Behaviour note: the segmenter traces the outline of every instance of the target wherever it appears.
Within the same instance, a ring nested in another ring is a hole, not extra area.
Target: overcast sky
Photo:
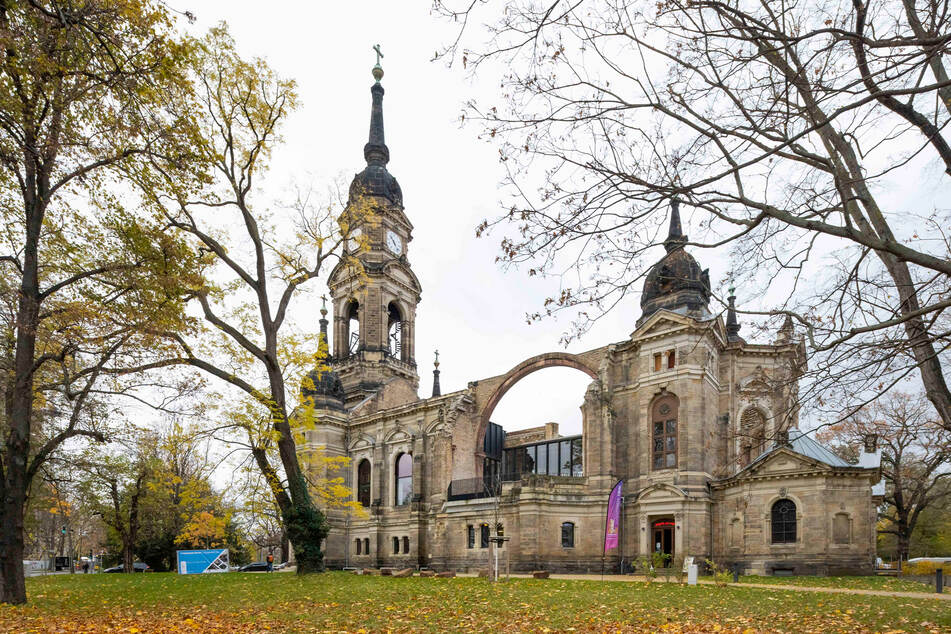
[[[173,6],[196,14],[197,22],[188,29],[197,35],[221,20],[227,22],[243,57],[261,56],[281,75],[297,80],[302,105],[285,128],[285,145],[276,153],[273,170],[290,181],[308,181],[319,191],[341,174],[348,180],[365,166],[362,149],[367,140],[374,55],[372,45],[379,43],[384,54],[384,117],[391,158],[388,168],[401,184],[406,212],[415,227],[407,255],[424,288],[417,315],[417,355],[421,397],[430,395],[433,350],[440,350],[443,393],[464,388],[469,381],[501,374],[529,356],[560,349],[559,336],[568,328],[565,320],[526,325],[525,313],[540,309],[543,299],[558,289],[558,281],[534,279],[519,271],[504,272],[495,264],[499,235],[477,240],[473,229],[483,219],[498,214],[502,173],[495,148],[476,139],[476,128],[460,128],[461,104],[470,97],[491,95],[494,87],[469,82],[460,71],[431,60],[436,49],[451,35],[452,29],[429,14],[430,2],[263,3],[258,2],[181,0]],[[512,388],[492,417],[510,431],[551,421],[562,423],[562,433],[580,433],[580,405],[590,378],[576,370],[552,367],[530,376]],[[640,311],[635,297],[569,350],[578,352],[628,338]],[[319,290],[298,304],[298,311],[311,312],[316,325]]]
[[[417,313],[417,354],[421,397],[430,395],[433,350],[440,349],[443,393],[464,388],[469,381],[501,374],[528,357],[560,348],[559,337],[569,327],[566,318],[527,325],[524,314],[539,310],[545,297],[558,293],[558,280],[530,278],[521,270],[502,271],[495,262],[500,235],[476,240],[473,229],[481,220],[498,215],[504,195],[498,189],[503,176],[496,147],[476,139],[477,128],[460,126],[461,105],[471,97],[491,103],[499,90],[490,73],[483,73],[475,84],[460,70],[432,60],[434,53],[454,35],[454,28],[430,15],[430,1],[278,2],[175,0],[175,8],[194,12],[198,21],[188,28],[197,35],[221,20],[227,21],[243,57],[261,56],[281,75],[297,80],[302,105],[285,127],[286,144],[276,152],[273,167],[278,182],[306,182],[321,191],[342,174],[347,181],[366,164],[361,153],[368,133],[373,45],[379,43],[384,54],[384,119],[391,158],[388,168],[401,184],[406,212],[415,228],[407,256],[423,287],[422,300]],[[493,418],[510,431],[555,420],[563,425],[562,433],[580,433],[580,407],[589,378],[577,370],[554,368],[537,372],[515,386],[497,408]],[[568,350],[578,352],[628,338],[640,314],[639,297],[633,294]],[[905,207],[918,197],[928,199],[921,181],[892,182],[881,198]],[[696,254],[715,284],[723,280],[730,263],[708,251]],[[322,285],[297,305],[298,316],[310,316],[316,329],[318,297],[326,288]],[[737,303],[769,301],[761,297],[746,297],[740,288]],[[690,211],[685,209],[685,228],[689,234]]]

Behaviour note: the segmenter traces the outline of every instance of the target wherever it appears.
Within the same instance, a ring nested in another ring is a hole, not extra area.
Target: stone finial
[[[867,433],[863,438],[864,449],[865,453],[873,454],[877,451],[878,445],[878,435],[874,433]]]
[[[791,315],[787,314],[781,327],[778,332],[777,341],[779,343],[784,344],[793,342],[795,335],[795,330],[793,321]]]
[[[432,397],[441,396],[441,390],[439,378],[440,373],[439,366],[440,365],[438,348],[435,352],[434,368],[433,373],[433,380]]]
[[[726,321],[726,328],[728,341],[740,341],[739,333],[741,326],[738,321],[735,308],[735,288],[731,285],[729,289],[727,318]]]
[[[319,321],[320,329],[320,339],[329,346],[328,331],[328,321],[326,317],[327,313],[326,300],[326,295],[322,295],[321,298],[322,302],[322,306],[320,310],[321,318]]]

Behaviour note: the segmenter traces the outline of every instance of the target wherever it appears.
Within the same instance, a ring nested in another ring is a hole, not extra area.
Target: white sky
[[[443,63],[429,61],[452,30],[429,14],[429,2],[284,3],[268,5],[247,1],[178,0],[173,7],[193,12],[199,19],[189,30],[197,35],[221,20],[226,21],[243,57],[262,57],[282,76],[296,79],[302,104],[285,129],[285,144],[276,152],[272,170],[286,181],[310,182],[319,192],[341,174],[348,180],[365,166],[362,151],[368,134],[374,44],[379,43],[384,54],[384,117],[391,158],[388,168],[402,186],[406,213],[415,227],[407,256],[424,289],[417,315],[417,362],[421,379],[420,396],[430,395],[433,350],[440,349],[442,392],[464,389],[469,381],[501,374],[529,356],[560,349],[558,338],[567,327],[566,319],[527,326],[524,314],[540,309],[543,299],[557,289],[557,281],[531,278],[519,271],[503,272],[495,263],[499,236],[475,239],[474,228],[482,219],[499,214],[501,172],[496,148],[477,140],[475,128],[460,128],[461,103],[472,96],[492,94],[485,87],[467,81],[460,69],[447,69]],[[515,386],[500,404],[492,418],[510,430],[559,421],[563,433],[580,433],[580,407],[589,378],[577,370],[555,367],[535,373]],[[578,352],[627,338],[640,312],[636,297],[569,350]],[[296,305],[298,311],[312,314],[315,330],[322,285]]]
[[[440,349],[443,393],[464,388],[469,381],[501,374],[529,356],[559,349],[559,336],[568,328],[567,318],[526,325],[525,313],[540,310],[544,298],[558,292],[558,280],[531,278],[519,270],[504,272],[495,263],[500,235],[476,240],[473,229],[482,219],[495,217],[501,210],[499,184],[503,176],[495,146],[476,140],[477,128],[459,126],[462,103],[474,97],[491,102],[499,87],[488,72],[473,82],[461,70],[430,59],[455,34],[454,27],[430,15],[430,1],[278,2],[174,0],[174,8],[193,12],[199,20],[189,29],[197,35],[221,20],[228,22],[242,57],[262,56],[281,75],[297,80],[302,106],[285,127],[286,144],[277,151],[272,167],[280,182],[310,182],[319,192],[342,174],[348,180],[365,165],[362,150],[368,132],[374,44],[379,43],[384,53],[384,119],[391,158],[388,168],[402,186],[406,213],[416,227],[407,254],[424,290],[417,315],[417,362],[421,379],[420,396],[430,394],[433,350]],[[580,406],[589,378],[575,370],[556,368],[535,373],[515,386],[497,408],[493,419],[509,430],[555,421],[562,424],[562,433],[580,433]],[[639,296],[633,294],[568,350],[578,352],[628,338],[640,313]],[[923,191],[921,179],[896,180],[882,195],[882,200],[908,208],[916,199],[933,204],[935,191]],[[715,284],[724,279],[729,262],[708,251],[696,254]],[[322,284],[296,307],[316,327]],[[764,297],[744,297],[740,288],[738,304],[764,302]],[[689,235],[690,209],[684,218]]]

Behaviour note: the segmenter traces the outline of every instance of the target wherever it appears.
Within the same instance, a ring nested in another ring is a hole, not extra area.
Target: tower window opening
[[[662,367],[662,353],[657,353],[653,355],[654,367],[654,371],[657,372],[661,371]]]
[[[351,300],[348,305],[346,313],[347,325],[347,333],[345,339],[348,343],[348,354],[353,354],[358,351],[360,343],[359,303],[355,300]]]
[[[402,360],[402,348],[403,322],[399,309],[395,303],[391,302],[388,308],[388,351],[391,356]]]
[[[675,366],[676,360],[676,350],[669,350],[667,354],[667,368],[672,370]]]

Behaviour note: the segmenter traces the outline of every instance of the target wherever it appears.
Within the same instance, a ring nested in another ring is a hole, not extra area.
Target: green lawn
[[[519,579],[493,584],[483,579],[406,579],[333,573],[298,578],[292,573],[262,574],[232,573],[181,577],[171,574],[49,576],[27,580],[31,603],[25,607],[0,606],[0,632],[120,632],[351,631],[546,631],[555,631],[710,632],[853,632],[858,631],[951,632],[951,602],[929,598],[912,599],[704,585],[691,587],[659,583],[579,581]]]
[[[805,576],[784,577],[747,575],[740,578],[741,583],[753,583],[777,585],[788,585],[814,587],[822,587],[910,592],[933,592],[935,587],[915,580],[883,576],[853,576],[831,577]]]

